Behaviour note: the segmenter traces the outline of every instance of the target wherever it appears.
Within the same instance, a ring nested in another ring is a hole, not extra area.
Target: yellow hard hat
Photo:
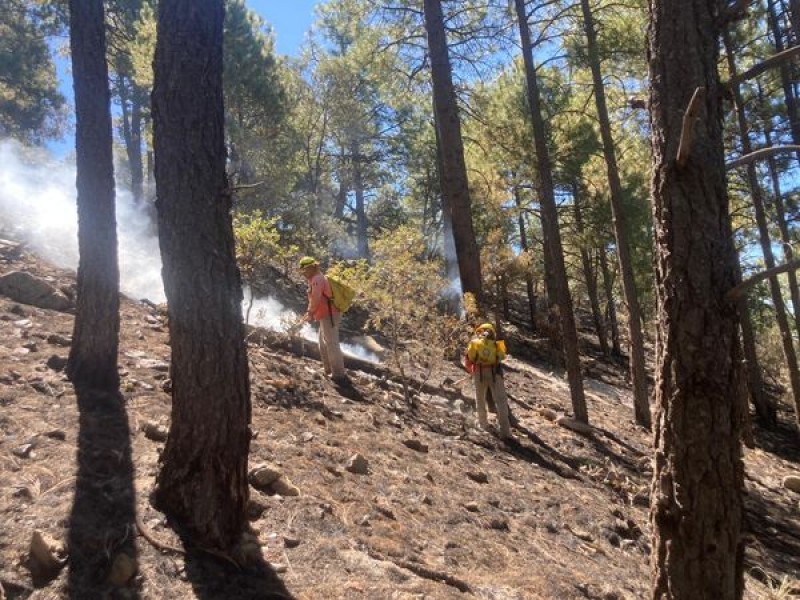
[[[313,257],[309,256],[305,256],[299,261],[298,265],[300,269],[303,269],[310,266],[319,265],[318,261]]]
[[[489,331],[493,337],[497,334],[496,333],[494,326],[490,323],[483,323],[476,328],[475,332],[479,334],[483,331]]]

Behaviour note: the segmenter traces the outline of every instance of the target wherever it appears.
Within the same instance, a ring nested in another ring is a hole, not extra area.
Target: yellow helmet
[[[475,333],[478,334],[482,333],[484,331],[488,331],[492,337],[496,337],[496,332],[494,326],[490,323],[483,323],[476,328]]]
[[[298,264],[299,269],[303,269],[310,266],[319,265],[318,261],[313,257],[309,256],[304,256],[306,257],[301,258]]]

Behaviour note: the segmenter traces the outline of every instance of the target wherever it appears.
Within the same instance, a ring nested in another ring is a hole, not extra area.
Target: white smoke
[[[35,253],[57,266],[75,270],[78,264],[77,211],[74,163],[58,161],[44,151],[26,148],[11,140],[0,140],[0,223],[14,237],[25,241]],[[121,291],[132,298],[163,302],[165,298],[161,276],[161,267],[158,241],[145,212],[135,206],[131,195],[127,190],[116,188],[117,225]]]
[[[78,265],[77,212],[74,162],[55,159],[44,150],[27,148],[12,140],[0,140],[0,233],[25,242],[32,251],[56,266],[76,270]],[[131,298],[161,303],[166,300],[161,277],[161,262],[157,235],[147,212],[135,204],[129,191],[118,187],[116,191],[117,228],[121,291]],[[299,319],[298,315],[273,298],[254,297],[250,307],[251,293],[247,287],[244,291],[243,315],[249,310],[249,323],[275,331],[285,331]],[[379,357],[359,345],[342,343],[342,350],[347,354],[373,362],[380,362]],[[306,322],[299,332],[306,339],[316,342],[317,332]]]

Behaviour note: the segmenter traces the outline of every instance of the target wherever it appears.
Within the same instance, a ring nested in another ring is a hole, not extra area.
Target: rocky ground
[[[237,599],[241,598],[368,599],[635,599],[647,597],[649,574],[648,486],[651,475],[650,434],[634,425],[630,394],[621,367],[588,358],[587,398],[593,427],[589,432],[574,431],[562,417],[570,406],[567,385],[551,368],[520,351],[508,361],[507,382],[517,442],[509,445],[474,427],[469,386],[456,366],[448,366],[423,388],[412,408],[406,403],[390,369],[350,361],[355,388],[344,395],[320,374],[320,365],[306,345],[258,330],[250,338],[253,414],[251,525],[264,559],[259,566],[241,567],[233,560],[188,547],[149,501],[170,414],[168,334],[158,307],[125,299],[122,305],[120,362],[124,406],[99,398],[78,400],[63,373],[73,321],[60,296],[69,300],[74,288],[74,274],[52,268],[14,244],[0,244],[0,277],[14,271],[31,274],[60,290],[54,308],[39,308],[0,295],[0,598]],[[747,473],[747,598],[774,598],[800,594],[800,528],[797,517],[800,494],[782,487],[783,478],[799,471],[800,453],[790,413],[780,414],[786,426],[774,433],[756,432],[756,448],[745,450]]]

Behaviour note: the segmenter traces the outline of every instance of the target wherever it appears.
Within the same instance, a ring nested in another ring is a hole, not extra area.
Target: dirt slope
[[[151,537],[181,550],[185,543],[149,503],[161,447],[156,424],[169,424],[168,337],[162,317],[153,307],[128,300],[123,301],[120,361],[125,405],[99,398],[82,400],[81,407],[60,368],[73,323],[70,314],[25,305],[0,297],[0,598],[174,598],[441,599],[470,597],[492,599],[635,599],[647,597],[649,570],[648,486],[651,474],[648,433],[633,424],[630,395],[619,368],[598,363],[591,371],[604,377],[587,380],[588,401],[594,432],[578,434],[553,421],[570,406],[566,384],[545,366],[511,358],[506,376],[518,443],[507,445],[476,429],[468,406],[469,386],[451,387],[463,375],[454,367],[433,384],[442,394],[421,394],[414,410],[405,403],[388,370],[352,371],[356,389],[344,395],[320,374],[320,363],[287,350],[286,340],[261,332],[250,340],[254,409],[251,466],[268,463],[284,475],[284,496],[252,489],[251,524],[263,551],[263,565],[244,568],[195,548],[187,554],[160,550],[141,536],[133,518],[134,508]],[[774,597],[762,582],[800,574],[800,528],[797,517],[799,495],[781,488],[782,477],[798,470],[797,443],[789,427],[769,436],[757,431],[759,448],[747,451],[748,598]],[[32,577],[29,547],[36,530],[71,548],[69,565],[46,576]],[[68,292],[74,277],[17,251],[4,253],[0,274],[19,269],[48,279]],[[366,474],[349,464],[356,453],[366,459]]]

